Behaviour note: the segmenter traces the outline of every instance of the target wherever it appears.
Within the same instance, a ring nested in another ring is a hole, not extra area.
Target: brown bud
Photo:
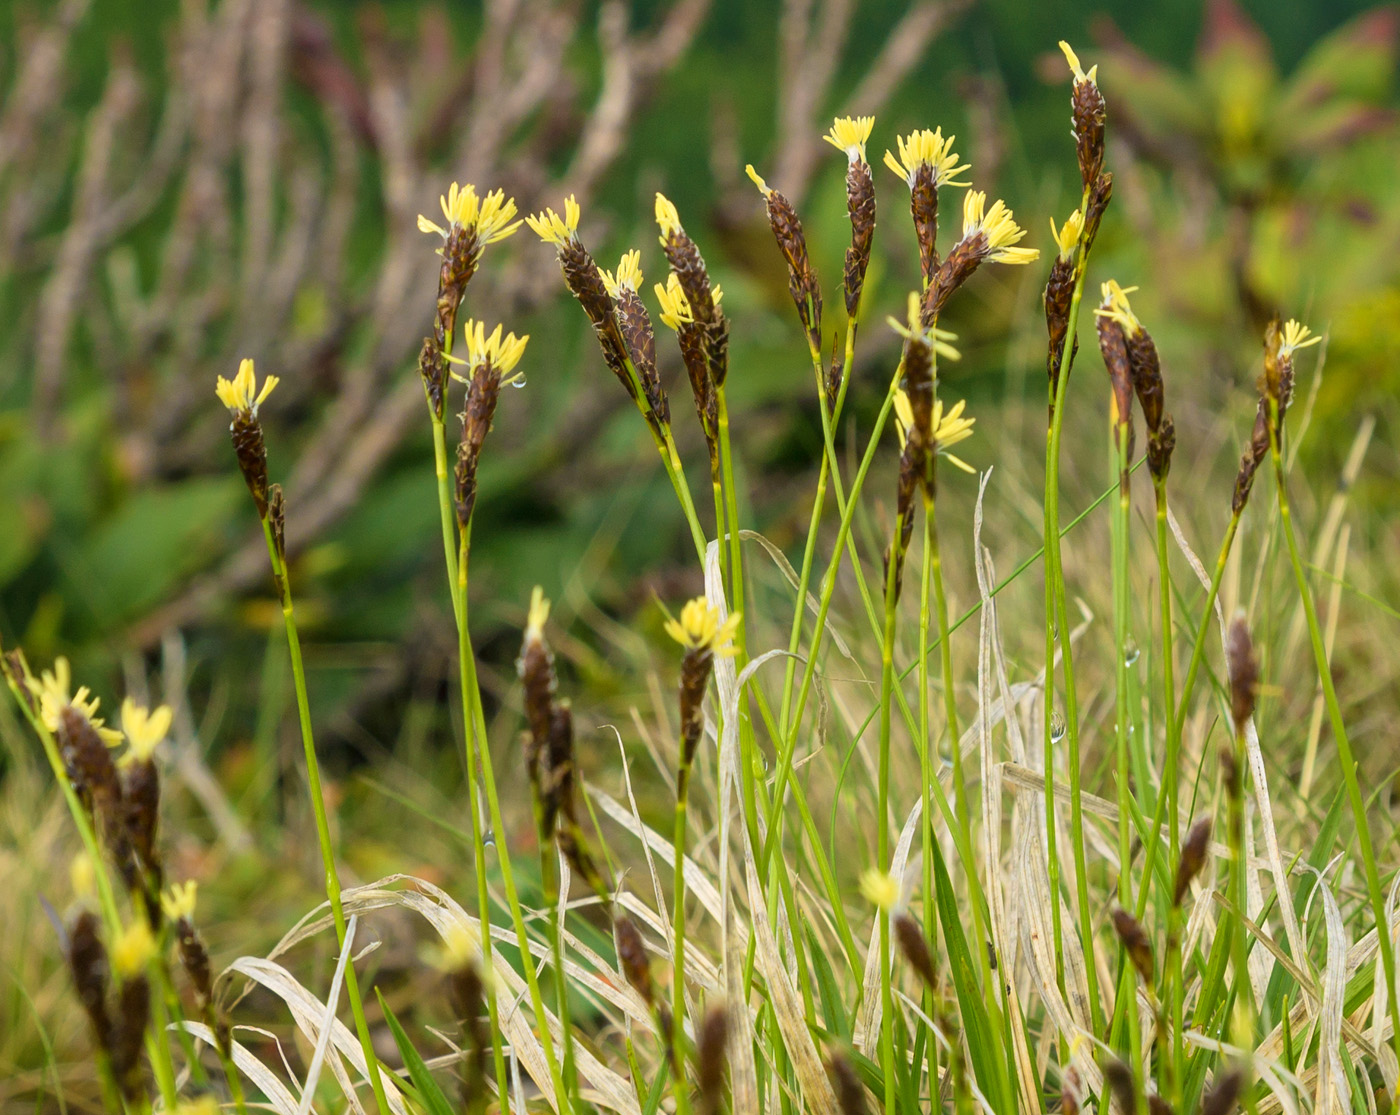
[[[122,790],[118,772],[108,747],[88,718],[80,709],[68,704],[61,711],[56,735],[59,749],[74,789],[104,826],[110,836],[123,833]]]
[[[928,988],[934,992],[939,989],[933,956],[921,927],[909,913],[901,911],[893,916],[893,927],[898,946],[908,962]]]
[[[938,216],[938,194],[931,165],[927,161],[919,163],[911,188],[911,212],[918,242],[922,275],[925,284],[929,283],[939,267],[940,261],[936,244]]]
[[[714,300],[712,287],[702,255],[692,238],[679,226],[670,230],[662,246],[670,268],[675,275],[696,322],[707,326],[716,319],[717,311]]]
[[[847,193],[848,211],[852,228],[852,239],[845,258],[844,282],[845,302],[848,315],[854,318],[858,309],[869,264],[876,220],[876,204],[873,178],[870,166],[863,158],[849,162],[847,178]]]
[[[1085,229],[1083,235],[1084,252],[1087,253],[1091,250],[1104,214],[1112,197],[1113,175],[1107,171],[1098,176],[1090,190],[1089,201],[1085,211]]]
[[[284,493],[281,484],[273,483],[269,489],[268,519],[273,539],[273,543],[280,560],[285,564],[286,556],[285,529],[286,510]]]
[[[491,1042],[485,998],[485,987],[479,970],[475,964],[469,961],[448,974],[448,986],[452,1007],[461,1028],[465,1053],[461,1083],[461,1094],[466,1111],[473,1113],[485,1111],[488,1096],[487,1065]]]
[[[828,1055],[827,1067],[836,1091],[837,1105],[842,1115],[868,1115],[869,1109],[866,1101],[865,1090],[850,1059],[842,1052],[831,1050]]]
[[[1119,1058],[1110,1058],[1104,1066],[1104,1080],[1122,1115],[1133,1115],[1136,1109],[1134,1078],[1130,1067]]]
[[[0,671],[8,682],[12,685],[31,715],[39,716],[39,701],[30,688],[28,680],[31,676],[22,651],[15,649],[0,655]]]
[[[477,493],[477,476],[481,451],[492,425],[500,394],[501,373],[492,363],[488,362],[474,369],[468,388],[465,407],[462,413],[462,436],[458,448],[454,479],[454,500],[459,527],[464,531],[472,519]]]
[[[1132,376],[1127,351],[1125,333],[1121,324],[1112,318],[1100,315],[1095,318],[1101,354],[1109,376],[1112,396],[1115,438],[1125,440],[1124,449],[1126,458],[1131,459],[1133,448],[1132,402],[1133,398]]]
[[[231,426],[230,434],[238,465],[253,498],[260,518],[266,517],[268,504],[268,476],[266,448],[260,420],[251,410],[235,412]]]
[[[607,330],[613,318],[614,305],[605,285],[601,272],[591,255],[575,237],[559,244],[558,257],[566,284],[573,295],[578,300],[595,329]]]
[[[1237,1068],[1216,1076],[1213,1086],[1204,1096],[1201,1106],[1201,1115],[1232,1115],[1237,1108],[1244,1081],[1242,1071]]]
[[[942,261],[924,294],[921,306],[921,322],[925,328],[932,328],[950,296],[974,273],[988,252],[988,244],[986,234],[980,230],[972,236],[960,240]]]
[[[1147,331],[1141,327],[1126,337],[1126,341],[1133,386],[1143,413],[1145,426],[1154,433],[1160,426],[1163,418],[1164,388],[1159,356],[1155,344]]]
[[[826,404],[830,415],[836,418],[836,408],[840,393],[845,372],[844,359],[840,349],[837,336],[833,332],[832,343],[832,355],[825,383]]]
[[[631,360],[636,371],[648,406],[662,426],[670,426],[669,403],[662,386],[657,368],[654,331],[650,316],[644,303],[635,290],[621,285],[616,303],[617,322],[622,332]]]
[[[651,1006],[655,1005],[656,991],[651,972],[650,963],[640,932],[630,915],[620,914],[614,919],[614,933],[619,964],[623,975],[631,987]]]
[[[682,658],[679,687],[679,700],[681,735],[680,766],[687,771],[693,761],[703,730],[703,701],[713,666],[713,651],[707,647],[687,647]]]
[[[1089,79],[1081,80],[1075,79],[1072,93],[1072,125],[1082,182],[1087,189],[1100,177],[1104,159],[1104,137],[1106,118],[1106,102],[1095,80]]]
[[[1241,609],[1232,618],[1226,637],[1226,654],[1231,700],[1231,712],[1237,736],[1244,733],[1246,725],[1254,713],[1259,681],[1259,668],[1252,641],[1247,618]]]
[[[141,1053],[150,1012],[150,985],[145,975],[139,974],[124,980],[119,989],[109,1051],[113,1074],[124,1097],[129,1100],[137,1099],[142,1093]]]
[[[183,968],[194,991],[197,1005],[201,1012],[208,1009],[213,999],[213,987],[209,954],[201,936],[189,917],[180,917],[174,924],[177,951]]]
[[[149,759],[135,759],[126,766],[122,776],[122,810],[127,842],[139,865],[150,877],[150,886],[157,895],[160,889],[160,858],[156,843],[160,800],[160,781],[156,765]]]
[[[730,325],[722,310],[716,307],[715,316],[707,328],[707,354],[710,376],[717,390],[723,387],[727,378]]]
[[[442,421],[445,413],[447,374],[447,363],[437,343],[431,338],[425,338],[420,349],[419,369],[427,400],[433,415],[438,421]]]
[[[1047,355],[1047,371],[1052,399],[1058,390],[1058,382],[1068,330],[1070,307],[1075,283],[1076,269],[1074,258],[1064,259],[1057,254],[1052,266],[1044,293],[1045,311],[1048,338]]]
[[[1232,514],[1239,515],[1244,510],[1251,492],[1256,473],[1270,449],[1269,425],[1270,421],[1269,403],[1266,397],[1260,397],[1250,440],[1242,456],[1233,491],[1232,502]]]
[[[111,1022],[107,1008],[107,995],[109,972],[107,952],[100,938],[98,918],[93,912],[85,910],[78,914],[68,932],[68,962],[78,999],[88,1018],[97,1046],[105,1051],[110,1044]]]
[[[694,322],[681,323],[677,333],[681,355],[691,386],[698,419],[706,439],[713,471],[718,467],[718,416],[715,386],[712,380],[704,326]]]
[[[726,1049],[728,1033],[728,1016],[725,1008],[722,1004],[709,1010],[703,1020],[696,1039],[697,1051],[697,1078],[700,1111],[706,1115],[718,1115],[723,1099],[723,1074],[726,1061]]]
[[[1145,986],[1149,989],[1153,987],[1154,965],[1154,957],[1151,942],[1142,924],[1127,911],[1121,908],[1113,910],[1112,918],[1114,927],[1127,954],[1140,975]]]
[[[1161,1096],[1155,1093],[1150,1093],[1147,1098],[1149,1115],[1174,1115],[1174,1110],[1171,1104]]]
[[[769,189],[765,195],[767,216],[777,244],[787,264],[789,277],[789,291],[810,344],[815,347],[820,347],[822,298],[820,287],[811,265],[803,226],[790,201],[779,191]]]
[[[1176,435],[1173,418],[1169,413],[1163,417],[1157,431],[1149,434],[1147,454],[1148,467],[1155,481],[1159,483],[1165,481],[1170,469],[1171,459],[1176,443]]]
[[[1175,879],[1173,905],[1179,906],[1188,892],[1192,882],[1202,869],[1205,863],[1212,826],[1210,817],[1205,817],[1196,822],[1188,832],[1182,845]]]

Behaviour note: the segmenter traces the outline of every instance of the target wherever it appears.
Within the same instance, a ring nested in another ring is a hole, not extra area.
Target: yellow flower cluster
[[[137,704],[128,696],[123,703],[121,711],[122,729],[134,757],[143,762],[150,759],[155,749],[168,735],[173,717],[171,707],[162,704],[153,710]]]
[[[682,609],[679,619],[668,617],[664,629],[675,641],[688,650],[708,650],[717,655],[727,657],[733,655],[737,649],[732,644],[732,639],[739,626],[740,614],[735,612],[721,622],[719,610],[701,596],[688,601]]]
[[[1103,303],[1101,307],[1095,310],[1095,314],[1118,322],[1129,336],[1133,336],[1141,331],[1141,323],[1132,310],[1127,296],[1136,291],[1137,287],[1122,288],[1115,280],[1111,279],[1101,284]]]
[[[1084,227],[1084,219],[1081,210],[1077,208],[1066,220],[1063,226],[1057,229],[1053,218],[1049,219],[1053,238],[1059,249],[1059,258],[1064,261],[1068,261],[1076,248]]]
[[[216,382],[216,394],[225,407],[233,414],[244,413],[256,417],[259,407],[281,380],[275,376],[267,376],[261,389],[257,391],[254,363],[252,359],[245,358],[240,361],[238,372],[232,380],[219,376]]]
[[[866,160],[866,144],[873,128],[874,116],[836,118],[831,128],[823,138],[838,149],[845,152],[851,162]]]
[[[933,130],[923,129],[897,138],[898,158],[888,149],[884,155],[884,164],[913,188],[918,171],[924,165],[931,167],[934,186],[968,186],[968,182],[956,180],[957,176],[970,169],[970,164],[958,164],[959,156],[952,151],[955,136],[942,137],[941,128]]]
[[[610,296],[616,299],[624,288],[635,293],[642,285],[643,275],[640,263],[640,250],[632,249],[623,255],[615,273],[605,270],[601,272],[603,282]]]
[[[466,354],[464,359],[452,358],[453,363],[460,363],[468,368],[466,377],[453,372],[455,379],[468,380],[479,368],[489,364],[501,373],[503,385],[519,381],[520,376],[510,374],[520,361],[529,339],[528,335],[517,337],[514,333],[503,334],[503,325],[499,324],[490,335],[486,335],[484,322],[469,319],[464,326],[464,333]]]
[[[988,251],[986,257],[989,261],[1019,265],[1028,264],[1039,258],[1039,252],[1035,249],[1014,247],[1025,235],[1025,230],[1015,223],[1013,213],[1002,200],[998,200],[987,210],[985,192],[969,189],[964,199],[963,238],[968,239],[980,233],[986,235]]]
[[[551,208],[547,208],[539,214],[525,217],[526,223],[543,241],[561,246],[576,240],[581,216],[580,207],[574,194],[565,199],[563,217]]]
[[[519,228],[521,221],[514,219],[517,211],[515,200],[506,198],[502,190],[493,191],[479,198],[473,185],[460,186],[453,182],[446,196],[440,197],[440,205],[447,224],[445,228],[420,214],[417,220],[419,231],[436,233],[446,239],[454,227],[475,232],[483,245],[500,241],[511,235]]]
[[[660,319],[671,330],[678,330],[682,325],[691,324],[695,320],[689,303],[676,275],[670,272],[665,285],[657,283],[653,288],[661,307]],[[712,286],[713,301],[716,306],[720,305],[723,295],[721,286],[716,284]]]

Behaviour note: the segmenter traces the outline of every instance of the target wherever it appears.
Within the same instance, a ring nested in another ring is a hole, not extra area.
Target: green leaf
[[[376,989],[380,1005],[418,1096],[418,1100],[430,1115],[455,1115],[453,1107],[435,1080],[393,1013],[385,1001],[382,992]]]
[[[1002,1115],[1010,1115],[1014,1108],[1007,1094],[1002,1070],[1005,1063],[1001,1034],[991,1024],[977,981],[976,969],[962,926],[963,912],[960,908],[939,847],[933,845],[936,896],[963,1026],[977,1083],[994,1111]]]

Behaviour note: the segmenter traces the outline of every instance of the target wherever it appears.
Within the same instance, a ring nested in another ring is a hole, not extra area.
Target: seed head
[[[1112,915],[1114,927],[1130,959],[1143,981],[1145,987],[1150,990],[1153,986],[1154,966],[1154,958],[1151,942],[1142,924],[1127,911],[1121,908],[1116,908]]]
[[[898,946],[910,965],[929,989],[936,992],[938,983],[933,957],[928,942],[920,925],[907,911],[895,912],[893,920],[894,933]]]
[[[835,1086],[838,1108],[842,1115],[868,1115],[869,1109],[865,1095],[865,1089],[849,1058],[843,1053],[832,1049],[828,1055],[827,1067]]]
[[[1076,55],[1065,41],[1059,43],[1074,75],[1072,98],[1072,133],[1076,142],[1076,150],[1083,183],[1086,188],[1092,186],[1101,174],[1104,156],[1104,132],[1106,117],[1106,103],[1096,81],[1097,66],[1091,68],[1087,74],[1083,71]]]
[[[1247,616],[1241,608],[1233,615],[1227,634],[1226,651],[1231,700],[1231,712],[1236,735],[1242,735],[1255,710],[1259,680],[1259,668],[1252,641]]]
[[[1192,882],[1202,869],[1205,863],[1212,827],[1211,818],[1203,817],[1192,826],[1182,844],[1175,880],[1173,904],[1179,906],[1186,895]]]
[[[1201,1115],[1232,1115],[1238,1105],[1239,1098],[1243,1085],[1243,1072],[1237,1068],[1216,1076],[1213,1086],[1204,1096],[1201,1107]]]
[[[726,1060],[726,1050],[728,1034],[728,1015],[724,1005],[720,1004],[707,1011],[696,1038],[697,1054],[697,1083],[700,1099],[700,1110],[708,1115],[718,1115],[723,1097],[723,1073]]]
[[[789,275],[789,290],[813,352],[820,350],[822,294],[811,265],[803,227],[793,206],[781,192],[771,189],[750,163],[745,171],[764,196],[767,215],[776,241],[787,263]]]
[[[655,1005],[656,991],[649,960],[639,929],[629,915],[621,914],[614,919],[614,933],[619,964],[628,983],[649,1005]]]
[[[110,1039],[111,1022],[107,1007],[107,993],[109,977],[109,963],[106,949],[101,940],[98,916],[88,910],[83,910],[77,916],[68,930],[68,963],[79,1001],[89,1020],[97,1045],[105,1051]]]

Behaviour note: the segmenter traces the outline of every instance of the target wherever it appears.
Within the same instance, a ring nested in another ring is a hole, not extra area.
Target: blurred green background
[[[580,192],[586,238],[606,267],[632,244],[658,272],[650,195],[665,188],[705,250],[736,326],[731,393],[752,495],[751,522],[790,550],[803,531],[819,433],[801,344],[759,198],[741,174],[749,160],[798,201],[828,294],[828,329],[838,324],[840,258],[846,242],[842,160],[816,139],[833,114],[877,109],[872,164],[900,131],[935,125],[956,133],[977,185],[1007,199],[1037,247],[1077,199],[1060,37],[1102,68],[1117,189],[1095,268],[1144,287],[1134,302],[1162,346],[1183,436],[1225,404],[1244,422],[1260,324],[1276,307],[1330,332],[1327,371],[1306,453],[1331,474],[1360,408],[1377,411],[1389,446],[1400,332],[1394,11],[1354,2],[1195,4],[973,2],[508,4],[194,2],[5,4],[0,18],[0,636],[39,663],[66,652],[102,693],[178,663],[205,747],[274,736],[285,695],[268,635],[273,609],[251,509],[235,469],[211,385],[245,354],[285,381],[265,411],[273,475],[288,485],[295,576],[324,746],[357,756],[397,746],[417,702],[435,705],[453,673],[426,423],[413,361],[432,312],[433,242],[412,225],[454,178],[508,190],[527,211]],[[546,249],[527,231],[489,250],[465,310],[532,335],[525,390],[508,393],[486,453],[474,541],[474,632],[499,695],[530,586],[541,582],[593,625],[642,613],[697,589],[678,515],[636,416],[606,371]],[[1042,266],[987,276],[949,315],[965,358],[948,376],[1001,448],[1039,442]],[[851,409],[858,426],[871,413],[892,348],[883,321],[918,277],[903,185],[877,165],[881,225]],[[662,336],[663,364],[694,481],[704,467],[678,361]],[[1394,496],[1391,453],[1361,497],[1381,506]],[[588,679],[604,697],[619,680],[603,654]],[[1039,449],[1004,467],[1035,475]]]

